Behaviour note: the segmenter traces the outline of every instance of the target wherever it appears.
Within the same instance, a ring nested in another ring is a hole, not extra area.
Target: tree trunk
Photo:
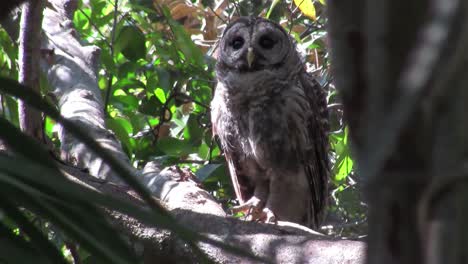
[[[465,173],[461,168],[466,161],[466,118],[462,108],[467,102],[465,69],[467,36],[466,28],[467,2],[458,0],[442,1],[419,0],[415,1],[376,0],[347,1],[329,0],[330,33],[336,83],[343,96],[345,110],[359,165],[359,171],[367,184],[366,193],[369,200],[369,232],[368,263],[466,263],[466,242],[461,235],[453,239],[454,234],[465,234],[463,224],[467,219],[463,213],[466,197],[453,184],[461,181]]]
[[[41,29],[42,23],[42,13],[44,6],[44,0],[36,0],[28,2],[22,5],[21,26],[19,37],[19,82],[29,87],[36,92],[40,94],[40,71],[39,67],[40,53]],[[40,112],[26,105],[23,101],[18,101],[20,129],[27,134],[37,139],[41,140],[43,139],[42,128],[42,117]]]

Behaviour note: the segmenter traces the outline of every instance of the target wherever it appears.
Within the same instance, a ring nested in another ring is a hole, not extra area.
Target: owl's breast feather
[[[264,85],[255,87],[256,81],[249,84],[247,82],[242,89],[249,91],[255,91],[254,95],[244,94],[247,92],[232,92],[233,87],[227,88],[228,84],[218,84],[212,106],[212,117],[224,148],[233,151],[238,151],[254,157],[262,167],[298,168],[297,163],[308,144],[307,122],[310,109],[302,88],[287,82],[277,82],[266,90]]]

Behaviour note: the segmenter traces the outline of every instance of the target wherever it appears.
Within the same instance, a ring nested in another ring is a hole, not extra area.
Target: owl
[[[323,218],[326,201],[328,196],[327,189],[329,175],[327,106],[324,92],[318,82],[308,74],[292,39],[281,26],[269,20],[256,17],[242,17],[227,26],[220,41],[216,67],[217,83],[211,105],[211,111],[213,134],[219,137],[225,156],[236,195],[240,205],[233,208],[234,212],[244,212],[252,219],[266,222],[287,221],[298,223],[316,229]]]

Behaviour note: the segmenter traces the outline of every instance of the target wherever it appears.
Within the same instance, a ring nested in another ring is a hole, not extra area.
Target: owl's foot
[[[277,220],[275,214],[269,208],[265,207],[262,211],[263,215],[263,220],[260,221],[267,223],[276,224],[277,224]]]
[[[263,222],[268,223],[272,223],[276,224],[277,222],[275,214],[268,208],[263,208],[264,204],[261,200],[254,196],[242,205],[236,206],[231,209],[234,214],[241,212],[245,214],[245,220]]]
[[[259,218],[263,208],[264,202],[263,202],[259,199],[257,197],[253,196],[253,197],[243,204],[233,207],[231,210],[234,214],[242,212],[246,216],[246,220],[256,220]]]

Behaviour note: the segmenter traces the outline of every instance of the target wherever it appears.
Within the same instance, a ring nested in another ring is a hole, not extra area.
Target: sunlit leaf
[[[316,19],[316,10],[312,0],[294,0],[295,5],[300,9],[303,14],[310,18],[314,20]]]
[[[164,91],[160,88],[158,88],[155,90],[155,94],[157,98],[158,98],[160,102],[164,104],[166,101],[166,95]]]
[[[336,174],[335,175],[335,180],[337,181],[341,181],[345,179],[353,169],[353,161],[350,156],[345,156],[338,164],[338,169]]]
[[[186,139],[195,146],[199,146],[201,143],[202,138],[203,134],[203,128],[201,128],[197,121],[197,116],[193,115],[190,115],[185,128],[184,131],[184,138]]]
[[[194,44],[192,40],[183,27],[176,22],[171,19],[170,22],[172,28],[175,34],[175,40],[178,48],[182,51],[189,63],[192,63],[196,65],[200,66],[204,65],[203,55],[198,47]]]

